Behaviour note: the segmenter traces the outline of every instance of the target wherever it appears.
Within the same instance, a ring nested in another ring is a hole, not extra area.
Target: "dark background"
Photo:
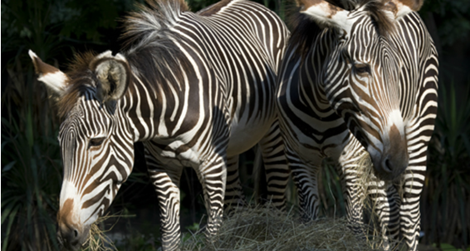
[[[49,100],[50,93],[36,80],[27,51],[31,49],[46,62],[66,71],[74,53],[90,50],[101,52],[108,50],[119,52],[121,45],[119,38],[122,30],[120,19],[134,7],[135,0],[1,0],[1,27],[2,65],[1,72],[2,94],[2,250],[30,249],[35,250],[54,250],[58,247],[55,238],[55,220],[62,176],[60,149],[56,140],[59,121],[53,101]],[[427,182],[422,197],[422,229],[425,235],[420,242],[447,250],[468,247],[470,230],[470,140],[470,87],[470,0],[427,0],[419,12],[426,24],[439,51],[440,68],[439,87],[439,111],[435,134],[430,146]],[[127,229],[123,249],[153,249],[158,246],[158,210],[155,205],[156,197],[146,175],[145,163],[142,157],[142,145],[136,143],[136,161],[133,174],[122,187],[110,210],[111,214],[136,215],[121,219],[118,226]],[[181,184],[183,229],[198,229],[204,210],[201,189],[194,172],[188,169],[183,174]],[[323,193],[322,209],[325,216],[332,216],[334,205],[339,205],[336,215],[343,216],[344,208],[337,177],[328,164],[323,173],[323,184],[320,189]],[[241,174],[249,200],[255,191],[253,170],[254,153],[253,149],[241,157]],[[284,19],[292,3],[282,0],[257,0],[276,12]],[[194,12],[217,1],[215,0],[188,0],[189,5]],[[290,203],[295,204],[295,188],[290,186]]]

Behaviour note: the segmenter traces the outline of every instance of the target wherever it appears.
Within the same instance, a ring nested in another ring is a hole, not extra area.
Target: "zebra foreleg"
[[[357,183],[361,176],[357,170],[355,165],[351,166],[346,165],[341,167],[338,167],[338,169],[342,169],[342,173],[341,177],[343,190],[343,196],[345,201],[346,209],[346,215],[348,223],[348,228],[352,230],[356,234],[362,237],[367,235],[367,231],[364,227],[363,206],[364,208],[364,196],[363,187]]]
[[[181,233],[180,226],[180,196],[179,183],[183,167],[166,170],[159,169],[158,166],[152,164],[147,157],[147,162],[150,179],[156,190],[160,209],[160,215],[162,239],[162,250],[179,250]]]
[[[319,167],[305,164],[295,153],[286,149],[286,155],[290,169],[292,173],[295,183],[298,189],[299,202],[302,212],[302,218],[306,221],[316,219],[318,215],[318,211],[320,200],[318,189]]]
[[[420,197],[422,192],[424,181],[424,171],[418,171],[425,169],[426,165],[424,162],[424,165],[416,166],[409,166],[404,175],[403,194],[400,209],[400,227],[402,235],[407,245],[409,250],[417,250],[420,231]],[[409,163],[413,163],[411,159]]]
[[[357,236],[365,239],[367,231],[364,227],[364,208],[365,192],[367,180],[367,168],[372,168],[367,166],[372,164],[366,162],[369,155],[355,138],[352,138],[343,149],[338,159],[337,171],[340,173],[341,181],[346,208],[346,215],[348,222],[348,226]]]
[[[209,241],[216,235],[220,227],[222,221],[224,205],[224,198],[226,185],[227,171],[227,163],[226,158],[218,154],[214,154],[209,158],[204,161],[197,171],[199,179],[203,189],[206,209],[208,214],[208,219],[205,233]]]
[[[397,191],[394,185],[390,183],[386,183],[372,175],[371,176],[371,180],[368,185],[368,193],[372,201],[372,211],[377,217],[379,224],[382,241],[382,246],[384,250],[395,250],[396,246],[399,242],[398,238],[400,233],[399,224],[400,199]]]
[[[288,167],[285,152],[285,147],[280,132],[277,121],[271,127],[269,131],[262,139],[259,143],[260,149],[262,153],[266,176],[268,198],[276,208],[285,211],[287,202],[286,197],[287,186],[289,179],[290,171]]]

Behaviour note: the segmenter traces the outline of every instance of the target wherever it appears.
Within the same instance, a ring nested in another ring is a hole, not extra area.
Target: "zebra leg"
[[[410,158],[410,164],[404,174],[403,195],[400,210],[400,226],[401,232],[409,250],[416,250],[418,244],[420,228],[420,220],[421,216],[420,211],[420,198],[424,184],[425,178],[424,174],[426,169],[426,160],[422,163],[416,163],[420,165],[415,165],[416,158],[415,160]]]
[[[398,201],[396,190],[393,184],[387,184],[376,177],[372,171],[373,167],[368,153],[354,137],[344,148],[339,159],[339,166],[347,212],[348,226],[353,232],[359,236],[364,237],[369,234],[364,221],[364,209],[366,196],[370,197],[372,201],[371,213],[376,215],[378,219],[384,250],[390,250],[390,244],[389,240],[394,239],[398,236],[399,232],[398,225],[399,199]],[[371,219],[376,217],[371,215]]]
[[[218,154],[214,154],[204,161],[197,171],[199,179],[203,189],[206,209],[208,214],[208,219],[205,236],[211,241],[213,236],[217,233],[222,221],[224,205],[224,198],[226,185],[227,171],[227,162],[225,157]]]
[[[290,172],[287,163],[285,152],[285,148],[279,128],[277,120],[271,127],[267,134],[265,135],[259,143],[260,149],[262,153],[264,166],[265,168],[268,197],[275,207],[281,210],[285,210],[287,202],[286,197],[287,184],[288,184]]]
[[[372,201],[372,211],[377,216],[381,235],[383,242],[382,246],[384,250],[395,250],[399,240],[398,240],[400,232],[399,225],[400,199],[396,187],[391,183],[385,182],[379,179],[372,174],[371,175],[368,185],[368,193]]]
[[[179,183],[183,167],[168,168],[164,168],[155,160],[151,154],[149,154],[147,149],[145,149],[146,161],[151,182],[154,186],[157,193],[160,211],[160,215],[162,239],[162,250],[179,250],[181,233],[180,226],[180,196]]]
[[[376,202],[377,213],[381,226],[382,232],[382,236],[385,240],[384,245],[384,250],[392,250],[396,249],[394,246],[400,243],[403,238],[409,250],[416,250],[418,245],[420,228],[420,198],[424,184],[426,165],[426,151],[418,151],[414,152],[410,152],[410,164],[405,171],[401,178],[402,183],[397,185],[389,184],[385,184],[377,185],[377,195],[371,198],[377,197]]]
[[[286,146],[286,157],[296,185],[298,189],[299,202],[302,212],[302,218],[307,221],[317,218],[320,199],[318,191],[318,184],[317,179],[319,176],[319,166],[308,165],[301,160],[296,153],[292,151]]]
[[[365,232],[364,225],[363,211],[365,195],[364,191],[365,187],[362,179],[365,173],[364,171],[366,162],[363,158],[367,158],[368,154],[359,142],[353,137],[344,148],[338,160],[338,164],[337,169],[340,174],[344,200],[345,200],[347,220],[348,220],[348,226],[353,232],[359,236],[364,236]]]
[[[239,156],[237,155],[235,156],[227,158],[227,179],[224,204],[226,212],[229,215],[233,213],[233,210],[237,207],[246,205],[245,195],[244,197],[243,191],[239,177]]]

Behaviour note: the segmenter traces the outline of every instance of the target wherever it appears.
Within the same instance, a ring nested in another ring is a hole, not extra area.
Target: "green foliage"
[[[12,53],[12,57],[4,63],[14,63],[16,58],[21,57],[24,59],[27,57],[26,50],[33,49],[41,58],[45,59],[45,56],[54,56],[50,53],[59,47],[62,42],[58,34],[60,23],[65,20],[56,17],[55,23],[52,14],[56,4],[50,0],[38,0],[40,1],[30,0],[17,1],[11,0],[6,0],[2,2],[2,56],[6,53]]]
[[[440,40],[443,45],[449,45],[455,42],[456,40],[467,37],[470,31],[470,1],[466,0],[455,0],[451,1],[443,0],[435,0],[431,1],[425,1],[420,13],[424,18],[429,14],[434,14],[436,19],[438,19],[437,28]]]
[[[198,11],[213,4],[218,2],[220,0],[187,0],[188,5],[192,11]]]
[[[60,7],[72,14],[67,16],[67,22],[65,22],[60,34],[61,36],[68,37],[75,37],[79,38],[84,35],[86,39],[98,43],[103,41],[102,34],[103,29],[115,29],[118,24],[117,20],[122,17],[119,15],[127,10],[131,10],[136,2],[142,2],[144,1],[126,0],[121,1],[107,0],[102,0],[98,1],[94,0],[83,0],[79,1],[65,1]],[[55,13],[63,13],[63,11],[59,11]]]
[[[454,83],[447,85],[441,82],[439,92],[441,100],[439,106],[435,132],[433,140],[430,145],[428,168],[428,175],[423,195],[423,226],[428,235],[427,240],[436,240],[468,247],[469,239],[470,216],[468,210],[470,206],[470,177],[467,172],[470,168],[470,105],[468,101],[470,97],[470,91],[468,87],[462,92],[457,90]]]
[[[446,243],[444,243],[439,245],[440,247],[441,250],[450,251],[464,251],[463,249],[459,249],[450,244]],[[435,244],[434,244],[431,246],[435,247],[439,246]],[[467,248],[466,251],[470,251],[470,248]]]
[[[2,250],[16,250],[20,249],[37,250],[58,250],[58,245],[56,238],[55,220],[58,202],[61,180],[61,170],[60,149],[56,139],[57,133],[53,122],[50,108],[48,104],[45,90],[37,83],[33,86],[26,83],[34,83],[32,71],[25,74],[9,69],[10,76],[14,81],[7,88],[2,96],[2,143],[1,147],[2,157],[2,188],[1,193],[2,201],[1,205],[2,215],[1,219],[2,229]],[[15,105],[17,109],[10,109]],[[22,69],[21,64],[17,68]]]
[[[253,0],[251,1],[257,2],[263,4],[275,12],[280,16],[282,20],[285,20],[287,0]],[[218,0],[186,0],[189,6],[192,11],[198,11],[202,9],[218,2],[220,1]]]
[[[183,232],[182,235],[182,244],[183,250],[201,250],[204,246],[206,242],[206,239],[204,233],[203,235],[204,229],[205,228],[201,228],[199,223],[194,223],[193,225],[186,227],[187,232]]]
[[[2,0],[2,56],[6,53],[11,55],[6,63],[12,63],[16,58],[20,58],[23,62],[29,61],[26,51],[31,48],[43,61],[49,61],[65,54],[69,57],[73,50],[72,46],[83,46],[83,44],[100,45],[106,45],[111,42],[107,40],[109,35],[115,39],[115,31],[119,24],[118,20],[138,2],[143,2],[143,0],[124,0],[120,1],[108,0],[84,0],[80,1],[68,0],[64,1],[58,0]]]
[[[322,211],[325,216],[334,217],[340,217],[345,215],[346,210],[344,198],[341,185],[341,181],[337,171],[335,170],[334,165],[325,162],[322,166],[321,171],[321,179],[319,179],[319,192],[321,201]]]
[[[157,231],[142,233],[143,231],[140,229],[129,228],[126,229],[127,231],[124,236],[119,242],[115,244],[118,251],[119,250],[157,250],[161,245],[159,232]],[[159,229],[159,227],[154,225],[154,229]]]

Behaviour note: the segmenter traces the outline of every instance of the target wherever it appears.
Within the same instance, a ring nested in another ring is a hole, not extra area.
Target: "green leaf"
[[[463,242],[464,246],[468,246],[468,239],[467,241],[468,232],[467,234],[468,229],[466,225],[467,221],[467,217],[469,217],[470,215],[466,215],[466,201],[464,196],[462,192],[462,184],[463,184],[461,176],[456,175],[456,190],[458,201],[459,209],[461,218],[462,230]]]
[[[27,141],[29,146],[32,147],[34,142],[33,133],[33,125],[31,112],[31,108],[29,106],[26,115],[26,135]]]
[[[10,214],[9,215],[9,219],[7,227],[5,231],[6,232],[5,237],[3,241],[3,243],[2,250],[6,250],[8,243],[9,237],[10,235],[11,227],[15,219],[15,217],[18,211],[18,206],[20,205],[18,205],[13,209],[12,209]],[[2,214],[2,225],[3,223],[3,212]]]
[[[461,249],[458,249],[453,246],[453,245],[446,243],[442,243],[441,242],[440,247],[442,250],[451,251],[459,251],[459,250],[461,251]]]
[[[2,168],[2,172],[6,172],[10,170],[16,163],[15,159],[14,161],[11,162],[6,165]]]
[[[8,145],[9,141],[7,140],[2,140],[1,147],[1,151],[3,151],[5,146],[6,146],[7,143]]]
[[[15,129],[6,118],[2,117],[2,126],[6,126],[7,128],[8,129],[12,131],[16,131],[13,129]]]
[[[9,215],[10,213],[16,205],[15,203],[7,204],[5,208],[2,207],[3,211],[2,209],[1,218],[1,222],[2,226],[5,220]]]

